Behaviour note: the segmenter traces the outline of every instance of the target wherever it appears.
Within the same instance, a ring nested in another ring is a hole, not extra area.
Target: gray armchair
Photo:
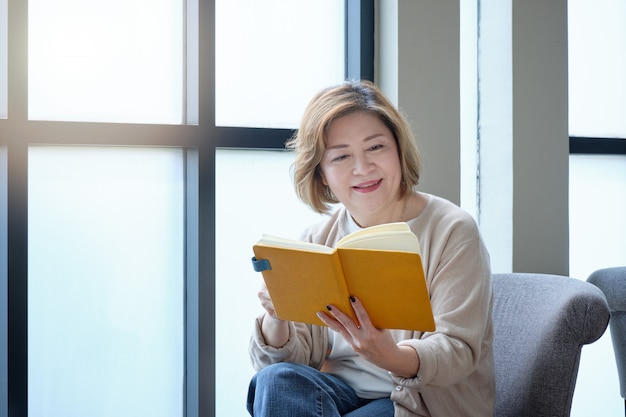
[[[569,416],[578,370],[582,346],[596,341],[606,330],[610,315],[605,297],[598,288],[586,282],[572,278],[553,275],[514,273],[510,274],[493,274],[494,298],[494,346],[496,389],[495,417],[514,417],[518,416],[549,417]]]
[[[626,267],[614,267],[597,270],[588,277],[587,281],[595,285],[603,291],[607,300],[611,316],[610,321],[610,329],[619,378],[621,396],[625,399],[625,415],[626,413]]]

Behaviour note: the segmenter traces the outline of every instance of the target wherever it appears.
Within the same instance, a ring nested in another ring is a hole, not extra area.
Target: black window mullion
[[[9,88],[7,92],[8,116],[6,120],[2,120],[2,130],[0,130],[0,143],[6,146],[6,239],[7,245],[6,256],[7,328],[7,365],[5,369],[7,381],[7,391],[0,394],[1,404],[0,416],[28,416],[28,241],[28,134],[23,131],[24,123],[27,119],[27,91],[28,9],[27,2],[16,0],[9,0],[7,21],[8,47],[7,63]]]
[[[28,321],[27,317],[28,309],[28,215],[27,206],[28,202],[27,189],[27,146],[19,143],[12,143],[7,146],[7,314],[7,383],[7,409],[0,410],[0,415],[17,416],[28,416]]]
[[[0,305],[6,306],[0,310],[0,369],[4,370],[8,370],[8,306],[8,265],[8,213],[8,183],[7,164],[8,160],[7,151],[7,146],[0,143],[0,250],[0,265],[5,266],[0,268]],[[6,371],[0,373],[0,416],[5,417],[7,410],[6,397],[8,389],[8,376]],[[0,130],[3,124],[0,120]]]
[[[570,137],[569,142],[570,146],[569,151],[570,154],[607,154],[622,155],[626,154],[626,139],[613,138],[585,137]]]
[[[284,144],[293,135],[293,130],[287,129],[253,128],[233,127],[215,127],[216,148],[244,148],[267,149],[279,149],[284,148]]]
[[[366,79],[374,82],[374,33],[375,19],[374,15],[375,11],[374,0],[346,0],[346,79]]]

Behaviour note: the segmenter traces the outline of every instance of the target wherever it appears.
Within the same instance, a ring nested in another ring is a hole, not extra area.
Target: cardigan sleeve
[[[289,362],[305,364],[320,369],[325,358],[326,352],[325,346],[328,344],[328,339],[326,329],[321,326],[308,325],[302,323],[288,322],[289,326],[289,337],[287,342],[284,346],[277,348],[270,346],[266,344],[261,331],[261,326],[263,314],[255,320],[252,334],[250,338],[249,347],[249,353],[253,366],[257,371],[271,364],[279,362]]]

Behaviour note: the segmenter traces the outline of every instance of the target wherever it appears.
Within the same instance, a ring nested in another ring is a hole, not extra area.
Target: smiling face
[[[320,163],[320,172],[324,184],[328,186],[339,201],[345,205],[357,223],[363,227],[388,222],[398,221],[403,209],[400,187],[402,176],[397,143],[390,129],[373,113],[360,111],[339,117],[331,123],[327,132],[326,147]]]

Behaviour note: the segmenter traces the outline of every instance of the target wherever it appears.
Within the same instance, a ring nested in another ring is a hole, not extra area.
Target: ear
[[[320,177],[322,177],[322,184],[323,184],[328,187],[328,181],[326,181],[326,175],[324,175],[324,171],[320,170]]]
[[[327,181],[324,173],[321,167],[318,167],[318,171],[323,184],[323,185],[328,186],[328,182]]]

